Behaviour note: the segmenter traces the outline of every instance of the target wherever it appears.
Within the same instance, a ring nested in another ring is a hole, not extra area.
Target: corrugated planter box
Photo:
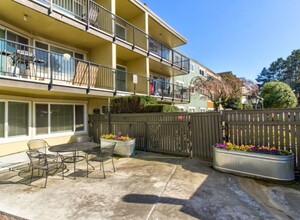
[[[126,141],[122,141],[110,139],[101,138],[101,142],[116,142],[115,151],[114,149],[114,154],[121,156],[125,156],[128,157],[133,155],[135,150],[135,139],[130,140]]]
[[[218,170],[226,172],[248,175],[258,177],[273,179],[278,180],[289,181],[294,180],[294,155],[274,155],[257,153],[238,151],[232,151],[221,149],[222,148],[213,147],[213,167]]]

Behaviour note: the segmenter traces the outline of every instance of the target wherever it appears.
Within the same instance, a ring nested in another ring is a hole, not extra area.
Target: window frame
[[[57,102],[52,102],[38,101],[34,101],[33,104],[33,113],[32,111],[33,117],[33,137],[43,138],[56,137],[70,135],[87,133],[88,126],[87,121],[87,105],[86,103],[72,102],[63,102],[65,103]],[[51,133],[51,114],[49,114],[51,110],[51,105],[72,105],[73,107],[73,129],[72,131],[60,132]],[[39,104],[49,105],[48,106],[48,130],[47,134],[37,134],[36,131],[36,105]],[[84,129],[81,131],[75,131],[76,129],[76,117],[75,110],[76,112],[75,105],[79,105],[83,106],[83,123]]]
[[[26,140],[30,138],[31,136],[32,118],[31,113],[31,103],[32,102],[23,100],[7,99],[0,99],[0,102],[4,102],[5,103],[4,110],[4,137],[0,137],[0,141],[3,142],[13,142],[17,141]],[[28,128],[27,135],[20,135],[12,136],[8,136],[9,131],[8,114],[9,110],[8,105],[9,102],[23,103],[27,103],[28,105]]]

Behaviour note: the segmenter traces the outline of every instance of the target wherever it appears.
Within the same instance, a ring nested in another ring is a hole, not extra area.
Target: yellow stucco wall
[[[113,58],[113,54],[112,50],[113,48],[111,43],[104,43],[92,49],[90,55],[90,59],[92,62],[101,64],[105,66],[111,67],[113,63],[112,61],[114,57]]]
[[[147,61],[145,57],[133,60],[127,62],[127,68],[128,72],[130,72],[138,74],[138,76],[144,76],[142,77],[138,77],[138,82],[136,86],[136,92],[139,93],[147,94],[148,88],[147,75]],[[133,82],[132,75],[128,75],[127,82],[128,89],[130,89],[130,91],[133,91]]]
[[[93,114],[93,109],[97,108],[100,109],[101,109],[102,106],[108,106],[108,98],[104,99],[90,99],[88,103],[88,114]]]

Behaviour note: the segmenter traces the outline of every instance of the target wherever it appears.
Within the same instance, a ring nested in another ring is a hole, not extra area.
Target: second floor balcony
[[[54,11],[85,25],[87,29],[92,29],[106,34],[112,37],[113,40],[123,43],[129,48],[145,52],[149,56],[158,57],[158,59],[184,72],[189,73],[190,59],[162,42],[147,34],[146,32],[122,18],[112,13],[112,12],[96,2],[91,0],[27,0],[39,4],[47,8],[50,14]]]
[[[67,87],[65,88],[84,89],[88,95],[92,91],[102,91],[107,94],[120,95],[127,95],[134,94],[154,96],[166,100],[175,101],[188,102],[190,98],[189,89],[182,86],[163,81],[158,79],[154,80],[148,77],[142,76],[137,73],[133,73],[104,66],[103,65],[77,58],[67,53],[62,54],[23,44],[17,43],[12,41],[0,39],[0,78],[18,81],[35,83],[47,85],[47,89],[50,90],[57,85]],[[27,89],[26,84],[24,84],[24,89]]]

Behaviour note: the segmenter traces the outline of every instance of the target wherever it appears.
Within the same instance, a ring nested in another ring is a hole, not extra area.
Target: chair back
[[[107,157],[109,157],[113,155],[116,144],[116,142],[114,142],[106,146],[101,148],[101,152],[102,156]]]
[[[92,23],[96,23],[98,19],[99,11],[99,9],[95,6],[91,6],[89,10],[89,19]]]
[[[92,142],[92,137],[85,135],[81,136],[77,136],[75,139],[75,142],[79,143],[88,142]]]
[[[37,150],[33,149],[35,150],[30,150],[25,153],[29,156],[27,157],[29,157],[31,166],[36,167],[36,166],[40,166],[43,165],[41,166],[47,165],[47,157],[43,154]]]
[[[34,140],[30,140],[27,144],[29,151],[36,150],[40,151],[41,152],[46,153],[47,151],[47,147],[49,147],[48,143],[44,140],[40,139],[36,139]]]

